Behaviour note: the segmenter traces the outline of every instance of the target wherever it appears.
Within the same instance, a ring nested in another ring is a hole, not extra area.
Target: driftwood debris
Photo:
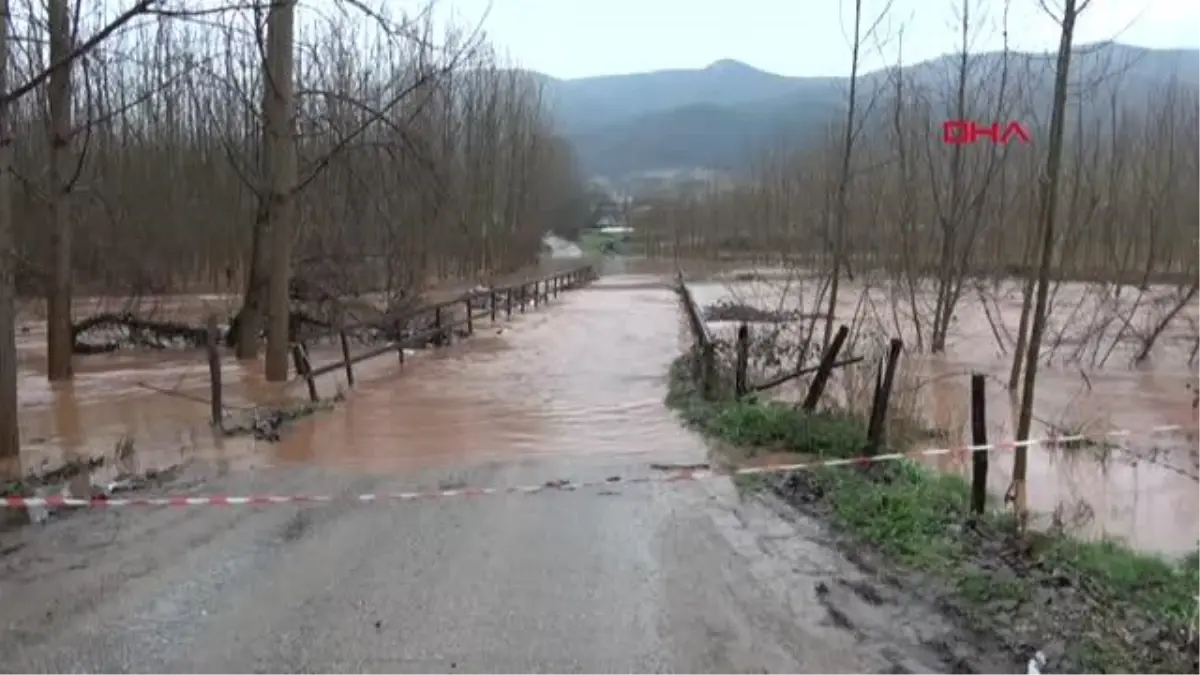
[[[385,298],[383,309],[378,306],[379,298],[369,299],[373,293],[354,286],[348,294],[338,294],[339,283],[321,282],[321,275],[309,274],[293,278],[290,289],[289,341],[316,344],[343,340],[364,345],[398,343],[414,349],[444,344],[454,336],[469,333],[468,321],[455,315],[454,305],[472,312],[497,312],[496,304],[507,308],[512,299],[509,288],[501,291],[483,281],[459,298],[444,303],[440,312],[417,287],[401,289]],[[207,325],[153,319],[127,311],[98,314],[76,323],[73,328],[75,354],[95,354],[135,348],[166,349],[202,348],[206,346],[209,333]],[[240,311],[234,313],[224,325],[218,326],[220,344],[230,348],[238,342]]]
[[[128,312],[118,313],[104,313],[87,318],[72,326],[74,352],[78,354],[90,354],[110,352],[120,349],[137,347],[159,349],[174,347],[198,347],[204,345],[207,338],[206,328],[172,321],[156,321],[140,318]]]

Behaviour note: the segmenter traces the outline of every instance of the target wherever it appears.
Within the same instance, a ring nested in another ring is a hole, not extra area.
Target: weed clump
[[[672,363],[667,402],[680,413],[686,423],[712,436],[737,446],[751,456],[764,452],[791,452],[822,458],[839,458],[858,455],[866,445],[865,429],[858,420],[845,413],[822,411],[809,412],[786,404],[762,399],[753,395],[737,399],[730,397],[710,401],[704,397],[691,379],[691,357],[683,357]]]

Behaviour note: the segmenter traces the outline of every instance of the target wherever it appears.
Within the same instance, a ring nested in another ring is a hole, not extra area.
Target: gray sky
[[[564,78],[676,68],[698,68],[723,58],[737,59],[767,71],[797,76],[844,75],[849,69],[850,0],[492,0],[484,26],[491,41],[519,65]],[[1076,31],[1077,43],[1112,39],[1136,45],[1160,47],[1200,47],[1200,0],[1093,0]],[[895,61],[898,41],[894,37],[903,26],[905,62],[928,59],[955,49],[956,0],[893,0],[889,18],[880,29],[881,45],[871,45],[864,64],[869,70]],[[1009,41],[1016,50],[1050,50],[1057,44],[1058,27],[1037,5],[1037,0],[1010,0]],[[972,49],[984,51],[999,48],[1002,0],[971,0],[982,21]],[[474,24],[484,17],[490,0],[443,0],[439,12],[454,14],[460,21]],[[864,14],[877,16],[885,0],[864,0]],[[1054,7],[1062,0],[1047,0]]]

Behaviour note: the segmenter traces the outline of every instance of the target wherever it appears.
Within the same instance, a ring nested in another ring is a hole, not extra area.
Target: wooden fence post
[[[895,374],[903,344],[899,338],[893,338],[890,343],[889,350],[882,378],[877,389],[868,428],[868,442],[867,455],[872,456],[878,453],[885,440],[886,432],[886,418]]]
[[[490,322],[495,323],[497,319],[497,307],[498,297],[496,291],[491,291],[489,296]]]
[[[842,325],[838,330],[828,348],[822,356],[801,408],[809,411],[814,410],[822,395],[840,351],[848,336],[849,330],[848,326]]]
[[[524,284],[519,288],[520,300],[520,310],[523,315],[526,311],[526,308],[528,300],[528,286]]]
[[[512,315],[513,299],[513,290],[511,287],[505,290],[505,309],[506,319],[511,319]]]
[[[539,288],[540,282],[536,280],[533,284],[533,304],[535,309],[539,306],[540,302],[540,292]]]
[[[437,341],[436,346],[442,346],[450,341],[443,334],[441,330],[442,324],[442,306],[439,305],[434,308],[434,326],[436,330]]]
[[[351,360],[347,334],[345,330],[339,330],[339,336],[341,345],[341,349],[345,366],[347,381],[347,386],[352,388],[354,385],[353,365]]]
[[[305,379],[310,399],[313,403],[319,400],[314,378],[311,375],[311,366],[308,361],[303,345],[299,342],[294,342],[291,346],[293,361],[297,374]]]
[[[972,446],[987,446],[985,375],[974,372],[971,377],[971,412]],[[986,505],[986,489],[989,460],[989,451],[982,449],[972,449],[972,474],[971,511],[976,516],[983,515]]]
[[[473,335],[473,311],[470,299],[469,299],[464,302],[466,311],[466,317],[467,335]]]
[[[702,383],[704,396],[709,399],[715,398],[717,386],[716,377],[717,376],[715,347],[711,342],[705,341],[701,348],[702,370]]]
[[[739,325],[737,335],[737,343],[735,373],[735,394],[739,398],[745,395],[748,391],[747,376],[749,348],[750,343],[749,326],[744,322]]]
[[[401,366],[403,366],[405,361],[404,350],[404,339],[400,320],[397,318],[395,332],[397,339],[395,343],[397,349],[398,357],[398,361]]]
[[[213,426],[221,429],[223,408],[222,401],[222,390],[220,356],[218,349],[219,339],[217,318],[214,314],[209,316],[207,323],[206,349],[210,376],[211,396],[211,421]]]

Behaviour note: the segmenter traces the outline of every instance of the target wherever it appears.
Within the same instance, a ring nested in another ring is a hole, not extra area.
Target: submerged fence
[[[718,356],[718,342],[709,329],[691,291],[680,273],[677,277],[675,287],[692,339],[690,359],[692,363],[691,374],[699,391],[707,399],[713,400],[725,396],[740,399],[754,393],[765,391],[806,375],[813,375],[799,407],[807,411],[815,411],[835,369],[864,361],[861,356],[838,359],[850,333],[849,326],[840,325],[815,365],[797,364],[795,368],[763,383],[754,384],[749,381],[748,372],[750,341],[750,327],[744,320],[738,327],[732,369],[721,368]],[[896,337],[890,340],[886,357],[878,367],[866,434],[866,445],[862,453],[862,462],[881,454],[886,444],[886,422],[899,361],[903,351],[903,342]],[[982,481],[986,479],[986,459],[985,455],[983,477]]]
[[[1183,428],[1177,425],[1167,425],[1141,431],[1123,430],[1088,434],[1053,431],[1044,438],[1015,439],[1004,441],[989,441],[986,411],[986,375],[977,372],[970,374],[970,444],[963,447],[882,454],[886,445],[885,429],[889,404],[903,343],[898,339],[892,339],[886,356],[878,367],[867,432],[867,444],[861,456],[852,460],[835,460],[837,464],[868,464],[872,458],[885,459],[939,455],[961,451],[971,453],[971,512],[982,515],[987,506],[987,484],[990,452],[1040,446],[1050,449],[1067,449],[1089,445],[1103,446],[1120,437],[1186,432],[1194,434],[1194,427]],[[691,338],[689,356],[696,391],[709,400],[745,397],[806,375],[813,375],[805,395],[798,406],[809,411],[815,410],[834,369],[865,360],[861,357],[838,358],[849,333],[848,326],[840,326],[816,365],[802,365],[760,384],[750,383],[747,372],[751,332],[750,326],[744,322],[739,325],[735,341],[731,345],[715,338],[682,275],[678,275],[675,287]],[[1162,464],[1164,468],[1200,482],[1195,473]],[[1005,502],[1015,499],[1015,494],[1005,494]]]
[[[338,370],[345,370],[348,387],[353,387],[355,382],[354,365],[385,354],[394,353],[403,365],[405,349],[448,344],[454,335],[466,337],[474,333],[477,323],[486,320],[493,324],[502,317],[510,320],[514,313],[525,313],[529,307],[536,308],[547,303],[561,293],[581,287],[593,281],[597,275],[593,265],[586,264],[505,286],[467,292],[449,300],[426,304],[393,320],[399,338],[352,356],[348,334],[354,327],[343,327],[330,333],[337,335],[341,346],[342,359],[316,367],[310,362],[308,345],[301,339],[291,343],[291,352],[295,375],[292,381],[304,380],[310,401],[320,401],[316,378]],[[207,353],[211,386],[211,415],[213,425],[220,427],[223,417],[222,388],[219,345],[220,337],[216,317],[212,316],[208,323]],[[415,324],[427,327],[404,335],[403,327]],[[456,315],[457,308],[464,310]]]

